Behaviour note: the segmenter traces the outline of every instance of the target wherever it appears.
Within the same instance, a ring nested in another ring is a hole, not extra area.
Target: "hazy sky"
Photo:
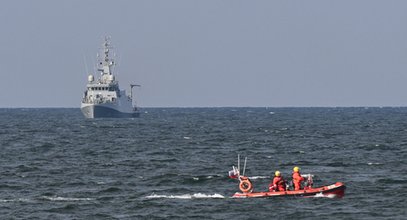
[[[117,70],[120,87],[128,89],[128,83],[137,83],[143,86],[135,89],[138,106],[145,107],[265,106],[273,107],[288,106],[407,106],[407,0],[296,0],[263,1],[251,0],[242,1],[234,0],[127,0],[68,0],[64,1],[48,0],[2,0],[0,10],[0,67],[1,85],[0,107],[79,107],[86,84],[88,72],[92,71],[98,50],[105,35],[110,35],[119,58]]]

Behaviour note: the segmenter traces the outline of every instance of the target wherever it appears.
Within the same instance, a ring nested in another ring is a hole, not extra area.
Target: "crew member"
[[[286,191],[286,182],[282,176],[281,175],[280,171],[275,171],[275,176],[272,183],[270,184],[269,185],[269,191]]]
[[[296,167],[293,168],[293,172],[292,177],[294,186],[294,190],[300,190],[301,188],[301,183],[305,180],[304,177],[302,177],[299,171],[300,171],[300,168],[296,166]]]

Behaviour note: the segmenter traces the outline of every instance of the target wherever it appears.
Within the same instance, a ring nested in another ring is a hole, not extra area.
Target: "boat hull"
[[[243,193],[237,192],[232,196],[235,198],[240,198],[261,197],[274,197],[289,196],[312,197],[320,196],[325,197],[333,197],[342,198],[344,195],[346,187],[343,183],[339,182],[336,183],[331,185],[330,185],[317,188],[313,188],[304,190],[289,191],[273,192],[255,192]]]
[[[116,109],[105,106],[93,105],[88,105],[86,106],[82,106],[81,109],[82,112],[86,118],[134,118],[139,117],[140,113],[135,111],[131,112],[123,112],[116,110]]]

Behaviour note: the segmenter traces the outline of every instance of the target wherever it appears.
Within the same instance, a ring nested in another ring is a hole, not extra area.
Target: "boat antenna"
[[[243,177],[245,175],[245,171],[246,167],[247,157],[245,157],[244,165],[243,172]]]
[[[239,176],[240,174],[240,154],[238,154],[238,166]]]

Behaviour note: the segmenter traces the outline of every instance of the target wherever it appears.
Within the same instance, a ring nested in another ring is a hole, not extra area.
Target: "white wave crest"
[[[53,201],[90,201],[95,199],[92,198],[77,198],[61,197],[56,197],[42,196],[44,197],[40,197],[43,199]]]
[[[337,196],[334,194],[325,194],[319,193],[314,196],[312,197],[321,198],[319,197],[328,198],[334,198]]]
[[[375,163],[370,162],[366,164],[370,165],[383,165],[380,163],[376,163]]]
[[[200,198],[198,199],[207,198],[225,198],[223,195],[219,194],[216,193],[211,195],[202,193],[194,193],[196,194],[192,194],[174,195],[160,195],[154,194],[147,196],[146,197],[146,198],[151,199],[162,198],[179,199],[189,199]]]
[[[210,175],[203,178],[207,179],[211,179],[215,177],[211,175]],[[192,177],[192,179],[196,181],[200,180],[200,178],[198,177]]]
[[[30,202],[30,199],[21,198],[17,198],[15,199],[1,199],[0,202],[5,202],[3,203],[12,202]]]
[[[249,177],[249,179],[254,179],[252,180],[257,179],[268,179],[272,177],[268,176],[252,176],[254,177]]]

